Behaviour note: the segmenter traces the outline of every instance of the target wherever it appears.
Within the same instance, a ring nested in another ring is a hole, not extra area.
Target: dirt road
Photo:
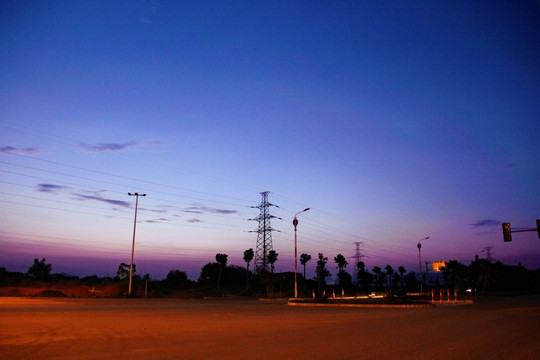
[[[407,309],[340,308],[293,307],[277,302],[263,302],[243,300],[116,299],[46,299],[0,298],[0,359],[278,359],[535,359],[540,355],[540,296],[529,297],[489,299],[470,305]]]

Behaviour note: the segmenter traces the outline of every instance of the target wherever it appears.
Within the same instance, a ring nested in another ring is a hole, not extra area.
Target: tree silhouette
[[[386,272],[386,274],[388,277],[387,285],[388,284],[391,288],[392,284],[392,277],[394,273],[394,271],[391,265],[387,264],[385,268]]]
[[[406,288],[409,290],[417,289],[419,284],[414,272],[409,272],[406,276],[405,274],[404,280]]]
[[[279,254],[274,250],[270,250],[268,254],[268,262],[270,263],[271,267],[271,272],[274,273],[274,265],[277,260],[278,260],[278,256]]]
[[[254,256],[254,252],[253,248],[251,248],[249,249],[244,251],[243,259],[246,263],[246,292],[249,293],[249,270],[250,262],[253,260]]]
[[[372,280],[372,276],[365,268],[365,264],[362,260],[357,263],[358,275],[358,280],[361,288],[365,290],[366,289],[367,289]]]
[[[400,279],[401,287],[403,287],[404,275],[406,273],[406,269],[402,266],[399,266],[398,271],[400,275]]]
[[[311,259],[311,255],[304,253],[300,255],[300,261],[303,266],[304,270],[303,274],[304,276],[304,280],[306,277],[306,265]]]
[[[185,285],[189,284],[189,281],[187,275],[185,272],[178,270],[170,270],[165,279],[165,283],[167,284],[167,287],[174,289],[180,289],[187,286]]]
[[[212,262],[204,265],[201,269],[200,275],[198,279],[199,285],[203,285],[206,287],[214,287],[217,283],[219,274],[219,270],[220,266],[217,262]]]
[[[349,287],[351,285],[352,281],[351,275],[344,271],[344,269],[348,264],[347,260],[346,259],[342,254],[338,254],[334,259],[335,263],[337,264],[338,272],[337,276],[338,280],[338,283],[343,286]]]
[[[338,284],[342,286],[345,289],[350,289],[350,288],[352,285],[352,278],[350,274],[346,271],[344,270],[342,270],[338,272],[337,276],[338,280]]]
[[[443,266],[443,278],[446,284],[460,291],[464,290],[467,277],[468,270],[467,266],[455,260],[447,261],[444,268]]]
[[[474,283],[481,288],[482,295],[489,286],[494,283],[494,279],[492,273],[493,265],[490,260],[486,259],[477,259],[471,263],[468,268],[469,276],[473,283]]]
[[[317,273],[318,287],[319,293],[321,290],[321,285],[326,285],[326,280],[325,282],[326,277],[330,275],[329,271],[326,268],[326,264],[328,260],[328,257],[324,257],[323,253],[319,253],[318,255],[317,266]]]
[[[398,287],[398,286],[402,281],[402,277],[398,273],[394,273],[392,281],[392,286],[394,287]]]
[[[219,270],[217,287],[217,291],[220,292],[221,284],[221,280],[223,269],[227,266],[228,256],[229,255],[219,253],[215,255],[216,261],[219,265]]]
[[[43,281],[47,281],[49,279],[52,269],[52,264],[47,264],[45,258],[42,258],[41,261],[35,258],[32,266],[29,267],[27,274],[35,280]]]
[[[338,267],[339,271],[340,272],[344,270],[344,269],[348,264],[348,263],[346,259],[342,254],[338,254],[334,259],[334,260]]]
[[[125,279],[129,277],[130,269],[130,264],[127,264],[122,262],[119,266],[117,271],[117,275],[120,280]],[[133,264],[133,274],[136,273],[136,266],[137,265]]]
[[[375,282],[380,288],[382,276],[381,272],[383,270],[378,266],[374,266],[372,270],[375,275]]]

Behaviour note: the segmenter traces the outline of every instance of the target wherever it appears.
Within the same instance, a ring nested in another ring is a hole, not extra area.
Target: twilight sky
[[[334,256],[338,255],[355,256],[355,242],[363,242],[361,249],[367,267],[391,265],[418,272],[418,240],[422,238],[422,262],[454,259],[469,264],[476,254],[505,262],[540,269],[540,240],[535,232],[513,234],[513,243],[503,243],[500,223],[510,221],[514,229],[534,228],[540,213],[540,4],[536,1],[227,1],[5,1],[0,3],[0,267],[13,271],[26,271],[35,257],[45,257],[56,273],[114,275],[120,262],[130,261],[135,201],[127,192],[148,193],[139,202],[135,258],[139,273],[162,279],[170,269],[180,269],[196,280],[202,265],[213,260],[217,252],[229,254],[229,263],[243,266],[243,250],[256,247],[256,221],[261,191],[270,191],[271,213],[284,220],[274,219],[273,247],[278,253],[277,271],[294,271],[293,214],[309,206],[311,210],[298,216],[298,252],[330,257],[329,269],[335,275]],[[308,277],[314,276],[315,259],[308,263]]]

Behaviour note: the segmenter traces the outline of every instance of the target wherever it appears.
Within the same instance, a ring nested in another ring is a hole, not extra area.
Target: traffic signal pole
[[[540,219],[536,219],[536,228],[529,229],[511,230],[511,226],[509,222],[503,223],[502,226],[503,234],[503,238],[505,242],[511,242],[512,238],[511,233],[526,232],[536,231],[538,232],[538,236],[540,239]]]

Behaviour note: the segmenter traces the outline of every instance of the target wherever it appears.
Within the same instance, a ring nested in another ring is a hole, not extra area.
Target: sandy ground
[[[514,298],[496,298],[469,305],[410,309],[339,308],[317,307],[292,307],[280,302],[262,302],[247,300],[115,299],[62,299],[0,298],[0,359],[252,359],[531,359],[538,359],[540,352],[540,296]]]

